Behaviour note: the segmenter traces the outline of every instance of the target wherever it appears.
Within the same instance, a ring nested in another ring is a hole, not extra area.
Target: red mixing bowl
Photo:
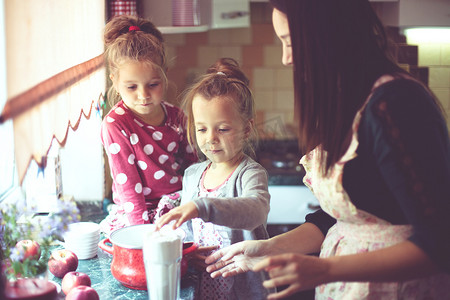
[[[116,230],[111,233],[109,238],[104,239],[99,242],[99,247],[103,250],[113,255],[111,266],[111,272],[115,279],[125,286],[132,289],[146,290],[147,286],[146,279],[142,248],[143,246],[143,239],[145,234],[154,230],[154,224],[144,224],[140,225],[133,225]],[[194,251],[198,248],[197,244],[191,242],[187,242],[183,244],[183,257],[188,254]],[[181,264],[181,275],[183,276],[187,270],[187,260],[183,258]],[[185,234],[183,230],[176,229],[184,239]]]

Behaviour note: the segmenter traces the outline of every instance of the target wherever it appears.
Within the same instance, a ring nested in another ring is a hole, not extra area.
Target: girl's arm
[[[203,219],[204,221],[237,229],[252,230],[259,226],[266,223],[267,217],[270,207],[269,201],[270,197],[268,190],[268,179],[266,171],[257,163],[251,163],[240,170],[238,176],[232,177],[226,187],[226,191],[227,195],[239,195],[237,198],[232,196],[215,198],[211,197],[193,198],[191,202],[191,197],[196,194],[196,187],[206,164],[198,164],[186,170],[183,180],[183,197],[181,206],[173,209],[159,219],[157,223],[157,229],[174,220],[177,221],[172,225],[177,228],[183,223],[191,219],[198,217]]]
[[[114,123],[109,123],[105,120],[102,124],[102,142],[108,157],[112,178],[114,182],[114,202],[121,205],[126,212],[128,220],[131,225],[149,223],[145,201],[145,199],[142,191],[136,191],[136,186],[143,186],[141,178],[139,175],[136,164],[130,165],[128,158],[133,151],[128,138],[123,135],[120,128]],[[121,150],[117,152],[118,148]]]
[[[212,197],[193,199],[198,209],[198,217],[202,218],[205,222],[211,222],[218,225],[221,225],[236,229],[252,230],[261,225],[266,223],[268,213],[270,209],[270,196],[268,192],[268,178],[267,173],[262,166],[256,163],[248,163],[239,173],[234,183],[231,177],[226,187],[226,193],[225,197],[212,198]]]

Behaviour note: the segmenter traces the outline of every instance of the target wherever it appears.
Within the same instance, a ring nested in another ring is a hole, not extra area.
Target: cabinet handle
[[[247,11],[232,11],[230,12],[225,12],[221,14],[221,18],[224,19],[235,19],[247,16],[250,13]]]

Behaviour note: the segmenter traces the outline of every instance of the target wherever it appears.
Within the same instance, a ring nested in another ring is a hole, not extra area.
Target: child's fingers
[[[163,226],[167,224],[174,219],[176,218],[169,212],[160,217],[156,224],[156,229],[154,230],[160,230]]]

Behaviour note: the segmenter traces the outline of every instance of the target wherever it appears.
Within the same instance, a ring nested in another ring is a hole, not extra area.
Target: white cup
[[[161,230],[154,232],[149,232],[144,236],[143,247],[143,256],[147,282],[147,287],[149,299],[156,299],[175,300],[179,299],[180,291],[180,268],[182,256],[182,240],[179,234],[172,230]]]

